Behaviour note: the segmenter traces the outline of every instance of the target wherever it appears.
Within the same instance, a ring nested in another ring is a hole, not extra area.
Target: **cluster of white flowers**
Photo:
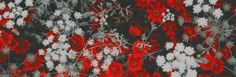
[[[172,14],[168,8],[166,11],[166,13],[162,13],[163,17],[164,16],[162,20],[163,23],[167,21],[174,21],[175,14],[174,16],[173,12]]]
[[[156,57],[156,61],[157,65],[161,67],[162,68],[164,72],[171,72],[171,77],[197,77],[197,73],[196,68],[200,66],[199,65],[197,61],[193,56],[195,52],[194,50],[195,49],[189,46],[186,46],[182,43],[177,43],[175,47],[174,48],[174,44],[170,42],[169,41],[166,45],[166,49],[168,50],[169,49],[173,49],[173,52],[168,52],[166,56],[159,55]]]
[[[28,15],[28,9],[23,9],[27,7],[23,7],[19,6],[20,3],[22,3],[22,0],[17,0],[14,2],[10,2],[7,4],[3,1],[4,2],[0,2],[0,10],[7,9],[7,11],[6,11],[1,15],[0,16],[0,20],[5,19],[10,19],[5,23],[7,24],[3,25],[5,27],[9,29],[14,28],[14,25],[22,26],[25,25],[25,21],[24,20]],[[26,0],[25,3],[28,8],[29,7],[33,6],[33,1],[31,0]],[[5,7],[6,4],[8,7]]]

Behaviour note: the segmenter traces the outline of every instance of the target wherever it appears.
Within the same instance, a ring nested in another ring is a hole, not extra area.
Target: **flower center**
[[[138,73],[138,77],[143,77],[144,76],[142,72],[138,72],[137,75]]]
[[[155,10],[153,13],[154,16],[158,16],[159,14],[158,10]]]
[[[179,0],[175,0],[175,2],[177,5],[181,5],[181,2],[183,1]]]
[[[136,64],[136,61],[132,61],[131,64],[133,66],[137,65]]]
[[[112,72],[115,73],[117,72],[117,68],[115,66],[113,69],[112,67]]]

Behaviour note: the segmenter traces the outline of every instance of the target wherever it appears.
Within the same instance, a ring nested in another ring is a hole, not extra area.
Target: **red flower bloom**
[[[129,32],[133,37],[140,36],[142,34],[141,30],[136,27],[132,26],[130,26],[129,31]]]
[[[127,62],[127,66],[130,70],[135,71],[140,70],[142,67],[142,58],[134,56],[129,56]]]
[[[149,7],[148,6],[152,3],[150,2],[155,2],[155,0],[135,0],[136,2],[136,6],[143,8]]]
[[[134,55],[140,57],[141,57],[145,56],[148,51],[150,47],[144,42],[142,41],[139,40],[135,41],[132,48],[133,52]]]
[[[5,62],[7,60],[8,56],[8,54],[3,54],[1,51],[0,53],[0,63]]]
[[[28,23],[32,22],[32,16],[29,14],[28,16],[24,18],[24,20],[27,24]]]
[[[185,22],[188,22],[192,20],[192,18],[190,14],[188,14],[186,10],[182,10],[182,12],[180,14],[179,18],[183,18]]]
[[[154,23],[162,23],[162,19],[163,17],[162,13],[166,11],[166,7],[159,2],[155,2],[155,4],[151,5],[150,8],[148,8],[146,12],[147,12],[148,16],[147,15],[147,19],[152,21]]]
[[[170,40],[174,40],[174,37],[175,39],[177,28],[178,30],[176,23],[173,21],[168,21],[170,22],[165,22],[162,27],[162,30],[165,31],[167,36],[170,37]]]
[[[45,61],[44,58],[41,58],[37,55],[28,55],[25,59],[23,63],[25,67],[26,72],[27,71],[32,71],[36,69],[39,69],[43,62]]]
[[[10,34],[2,30],[0,30],[0,39],[1,37],[4,41],[6,45],[8,45],[12,42],[13,38],[13,35]]]
[[[80,35],[73,35],[75,36],[71,36],[69,39],[69,44],[70,44],[72,49],[75,50],[79,51],[83,49],[85,45],[86,41],[85,37],[84,37]]]
[[[183,1],[184,0],[167,0],[168,5],[172,8],[173,8],[178,11],[185,9],[184,6],[185,8]]]
[[[224,71],[224,62],[222,60],[216,59],[215,62],[211,68],[212,68],[211,71],[216,74],[218,75],[222,72]]]
[[[154,72],[152,76],[153,77],[162,77],[161,74],[160,74],[156,72]]]
[[[207,63],[206,64],[202,63],[200,63],[200,68],[203,70],[211,70],[213,68],[211,68],[213,65],[215,60],[213,54],[209,55],[211,54],[205,56],[203,57],[207,59]]]
[[[143,68],[137,71],[134,72],[136,73],[138,77],[150,77],[150,74],[146,71],[147,70]]]
[[[198,74],[198,77],[211,77],[213,76],[209,75]]]
[[[4,18],[0,20],[0,26],[5,26],[5,24],[11,19],[9,18]]]
[[[195,26],[183,26],[184,34],[187,35],[190,40],[191,42],[192,40],[197,38],[197,32],[194,27]]]
[[[111,62],[111,64],[109,66],[107,71],[106,72],[107,77],[121,77],[123,72],[123,65],[121,63],[113,62],[115,61]]]
[[[18,44],[15,48],[15,53],[18,54],[23,54],[27,49],[28,51],[31,45],[28,41],[23,38],[19,38],[15,40],[19,43]]]
[[[221,8],[225,3],[225,1],[223,0],[218,0],[216,4],[213,6],[216,8]]]
[[[129,71],[125,72],[124,77],[138,77],[138,76],[134,71],[128,70]]]

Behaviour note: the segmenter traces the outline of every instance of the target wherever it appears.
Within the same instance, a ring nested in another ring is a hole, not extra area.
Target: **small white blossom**
[[[53,26],[53,21],[49,20],[46,21],[46,26],[49,27],[49,28]]]
[[[196,13],[197,14],[201,12],[202,10],[202,8],[200,4],[196,5],[194,5],[193,8],[193,13]]]
[[[28,16],[28,12],[29,11],[25,10],[21,12],[21,16],[24,18]]]
[[[4,12],[3,16],[2,14],[3,18],[8,18],[10,13],[11,12],[6,11],[8,12]]]
[[[172,48],[173,48],[174,44],[171,42],[167,42],[165,46],[166,49],[168,50]]]
[[[49,70],[52,70],[54,67],[54,63],[52,61],[48,61],[47,60],[46,65]]]
[[[175,71],[176,72],[171,72],[171,76],[169,77],[181,77],[181,74],[179,72]]]
[[[71,17],[70,16],[69,14],[63,14],[63,19],[67,20]]]
[[[172,67],[171,63],[168,62],[166,63],[162,66],[162,68],[164,72],[168,72],[172,71]]]
[[[92,60],[91,64],[93,67],[97,67],[98,65],[98,61],[96,60]]]
[[[65,71],[65,66],[61,64],[58,64],[60,65],[56,66],[55,70],[59,73],[60,73]]]
[[[80,28],[76,28],[78,29],[75,29],[74,33],[75,31],[75,34],[83,35],[83,30]]]
[[[89,39],[91,40],[88,40],[88,45],[93,45],[94,43],[93,44],[94,40],[93,39]]]
[[[39,55],[45,55],[45,53],[43,49],[39,49]]]
[[[15,4],[11,2],[9,2],[8,5],[9,9],[16,7],[15,6]]]
[[[67,41],[66,35],[62,34],[64,35],[60,35],[58,39],[60,42],[64,42]]]
[[[184,2],[186,7],[194,5],[193,4],[193,0],[185,0]]]
[[[218,0],[209,0],[209,3],[213,5],[215,5],[216,4]]]
[[[166,59],[169,60],[169,61],[174,59],[175,58],[173,53],[169,53],[166,55]]]
[[[177,43],[175,47],[175,51],[176,50],[180,52],[184,51],[184,49],[185,47],[183,43]]]
[[[67,62],[67,57],[65,56],[60,56],[60,63],[63,63]]]
[[[10,17],[11,19],[15,18],[15,15],[12,11],[9,15],[9,19]]]
[[[100,69],[98,68],[94,68],[93,71],[94,74],[99,74],[100,73]]]
[[[199,26],[205,27],[208,26],[208,19],[204,18],[198,18],[197,23],[198,23],[198,27]]]
[[[51,54],[52,60],[59,61],[59,55],[54,53]]]
[[[24,20],[22,19],[24,18],[18,18],[17,21],[16,21],[18,26],[21,26],[25,24]]]
[[[13,28],[13,27],[15,24],[16,23],[11,20],[9,20],[6,24],[6,28],[11,29],[9,28]]]
[[[54,15],[57,16],[61,15],[62,11],[60,10],[55,10]]]
[[[219,8],[217,9],[215,9],[212,14],[213,16],[214,14],[215,18],[219,19],[222,15],[223,16],[222,10]]]
[[[184,76],[187,77],[197,77],[197,71],[196,70],[188,69],[187,72],[188,73]]]
[[[21,0],[15,0],[15,4],[17,5],[23,1]]]
[[[105,47],[103,51],[105,55],[106,54],[109,54],[110,52],[110,48],[106,47]]]
[[[188,55],[193,55],[195,51],[194,52],[194,48],[190,47],[186,47],[184,50],[184,52]]]
[[[25,3],[26,6],[33,6],[33,0],[26,0]]]
[[[76,19],[81,19],[82,18],[82,14],[78,12],[76,12],[75,11],[74,16]]]
[[[207,4],[206,4],[204,5],[203,6],[203,10],[204,12],[208,12],[210,9],[212,7]]]
[[[156,61],[156,62],[158,66],[162,66],[166,61],[164,57],[165,56],[157,56]]]
[[[5,7],[5,2],[1,2],[0,5],[0,10],[4,9]]]

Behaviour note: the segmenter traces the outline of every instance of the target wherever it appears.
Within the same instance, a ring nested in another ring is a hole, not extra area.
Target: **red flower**
[[[145,56],[150,47],[144,42],[139,40],[138,40],[136,41],[135,41],[132,48],[133,52],[134,55],[140,57],[141,57]]]
[[[204,63],[200,63],[200,68],[203,70],[211,70],[213,68],[211,68],[213,65],[215,60],[213,54],[209,55],[211,54],[205,56],[203,57],[207,59],[207,63],[206,64]]]
[[[224,62],[222,60],[216,59],[215,62],[211,68],[212,68],[211,71],[216,74],[218,75],[222,72],[224,71]]]
[[[114,62],[110,62],[112,63],[110,64],[107,71],[106,72],[107,77],[121,77],[123,72],[123,64],[119,63],[112,61]]]
[[[216,4],[213,6],[216,8],[221,8],[225,3],[225,1],[223,0],[218,0]]]
[[[143,68],[137,71],[134,72],[136,73],[138,77],[150,77],[150,74],[146,71],[147,70]]]
[[[152,3],[150,2],[155,2],[155,0],[135,0],[136,2],[136,6],[143,8],[149,7],[148,6]]]
[[[3,54],[1,51],[0,53],[0,63],[5,62],[7,60],[8,56],[8,54]]]
[[[0,26],[5,26],[5,24],[11,19],[9,18],[4,18],[0,20]]]
[[[177,26],[175,22],[173,21],[168,21],[170,22],[165,22],[162,27],[162,30],[165,31],[167,36],[170,37],[170,40],[174,40],[175,36],[176,36]]]
[[[72,49],[74,50],[78,50],[79,51],[83,49],[85,45],[86,41],[85,37],[84,37],[80,35],[75,35],[69,38],[69,44],[70,44]]]
[[[130,25],[129,32],[133,37],[140,36],[142,34],[140,29],[136,28],[138,27],[131,26]]]
[[[18,54],[23,54],[27,49],[28,51],[31,45],[28,41],[23,38],[20,38],[15,40],[19,43],[18,44],[15,48],[15,53]]]
[[[152,76],[153,77],[162,77],[160,73],[154,72]]]
[[[134,56],[129,56],[127,62],[127,66],[130,70],[135,71],[140,70],[142,67],[142,58]]]
[[[0,50],[2,50],[6,45],[3,39],[1,37],[0,39]]]
[[[36,69],[39,69],[43,62],[45,61],[44,58],[41,58],[37,55],[28,55],[25,59],[23,63],[25,67],[26,72],[27,71],[32,71]]]
[[[13,38],[13,35],[10,34],[2,30],[0,30],[0,38],[2,38],[3,39],[5,43],[4,44],[8,45],[12,42]]]
[[[213,76],[209,75],[198,74],[198,77],[211,77]]]
[[[185,6],[184,5],[183,0],[167,0],[168,5],[172,8],[173,8],[178,11],[183,10]]]
[[[150,20],[154,23],[162,23],[162,19],[163,17],[162,13],[166,11],[166,7],[159,2],[155,2],[155,4],[151,5],[150,8],[148,8],[146,12],[147,12],[148,16],[147,15],[148,20]]]
[[[128,70],[129,71],[125,72],[124,77],[138,77],[138,76],[134,71]]]
[[[195,26],[190,27],[192,26],[183,26],[184,34],[187,35],[191,42],[192,40],[197,38],[197,32],[194,27]]]
[[[186,10],[182,10],[182,12],[180,14],[179,18],[183,18],[185,22],[190,22],[192,19],[191,15],[187,13],[187,11]]]
[[[27,24],[28,23],[32,22],[32,16],[29,14],[28,16],[24,18],[24,20]]]

